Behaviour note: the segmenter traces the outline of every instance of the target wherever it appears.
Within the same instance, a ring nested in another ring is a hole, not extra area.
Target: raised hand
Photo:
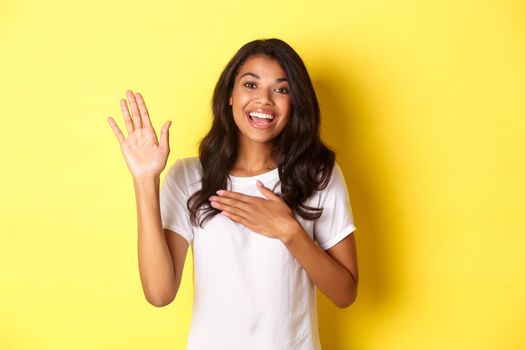
[[[154,129],[151,123],[145,103],[140,93],[133,93],[130,89],[126,93],[131,109],[131,117],[130,115],[126,99],[121,99],[120,104],[128,134],[126,139],[111,116],[106,119],[113,130],[120,144],[121,150],[134,179],[139,180],[154,177],[158,177],[165,167],[170,150],[169,147],[169,128],[171,125],[171,121],[167,121],[163,126],[160,132],[160,143],[159,143]]]

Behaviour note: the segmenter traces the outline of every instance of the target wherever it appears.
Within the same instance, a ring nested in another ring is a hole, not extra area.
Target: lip
[[[277,117],[275,115],[272,111],[268,110],[260,109],[256,109],[248,111],[244,114],[247,119],[247,120],[251,126],[257,129],[267,129],[273,127],[273,126],[276,122]],[[269,114],[273,114],[274,118],[271,123],[266,124],[260,124],[256,123],[250,118],[249,113],[254,111]]]
[[[258,112],[266,114],[270,114],[274,116],[276,115],[274,111],[270,109],[258,108],[254,108],[256,109],[251,109],[246,112],[248,114],[252,112]]]

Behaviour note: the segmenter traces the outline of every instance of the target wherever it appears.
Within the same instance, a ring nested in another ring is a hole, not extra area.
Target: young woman
[[[146,300],[158,307],[170,304],[178,292],[188,247],[192,245],[194,282],[193,314],[187,349],[197,350],[224,349],[304,350],[321,349],[318,331],[316,307],[316,286],[339,308],[345,308],[354,302],[357,292],[358,274],[353,217],[344,177],[335,159],[335,154],[319,138],[320,113],[317,99],[305,66],[298,54],[285,41],[274,39],[251,41],[240,48],[224,69],[216,85],[212,99],[213,123],[210,130],[200,143],[199,156],[179,159],[169,168],[159,189],[159,178],[166,165],[169,152],[168,121],[162,127],[158,141],[142,96],[127,90],[131,116],[124,98],[120,102],[128,134],[127,140],[110,116],[108,121],[114,131],[134,180],[138,214],[138,247],[140,276]]]

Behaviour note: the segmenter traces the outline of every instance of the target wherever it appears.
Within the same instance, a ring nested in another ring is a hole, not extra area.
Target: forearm
[[[312,240],[298,222],[281,240],[301,266],[305,269],[309,277],[318,288],[338,307],[343,308],[352,304],[355,299],[357,292],[357,285],[350,271],[324,251]]]
[[[178,288],[175,278],[173,262],[164,235],[161,222],[159,199],[159,177],[139,180],[134,180],[134,186],[136,197],[138,228],[138,253],[139,271],[143,290],[147,300],[154,305],[161,306],[165,304],[168,300],[172,300]]]

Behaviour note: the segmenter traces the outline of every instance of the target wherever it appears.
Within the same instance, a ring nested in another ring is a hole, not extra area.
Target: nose
[[[273,101],[271,95],[271,90],[270,88],[268,89],[260,89],[258,94],[256,98],[258,102],[262,103],[263,104],[273,104]]]

